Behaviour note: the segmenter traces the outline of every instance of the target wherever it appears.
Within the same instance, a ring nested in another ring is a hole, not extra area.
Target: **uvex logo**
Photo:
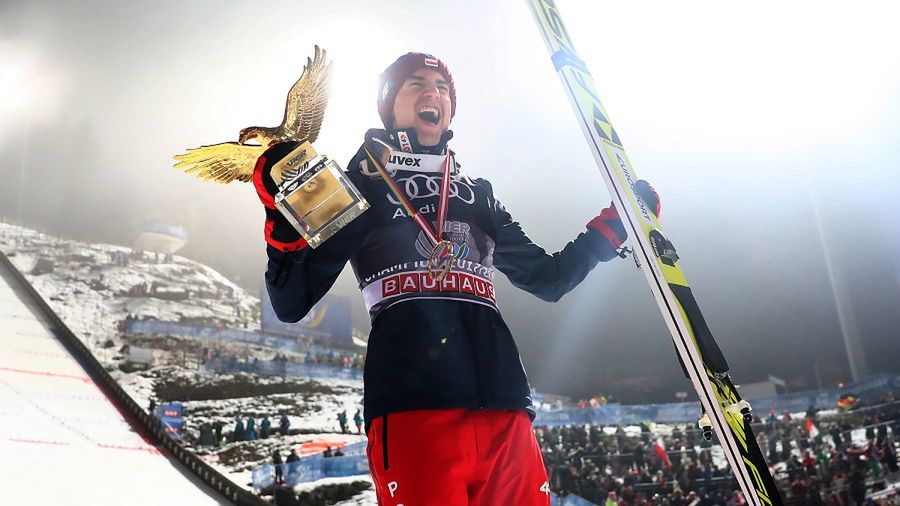
[[[304,149],[298,154],[290,159],[286,164],[287,168],[295,164],[306,156],[306,150]]]
[[[421,167],[421,158],[394,155],[391,155],[389,159],[389,163],[400,165],[413,166],[417,167]]]

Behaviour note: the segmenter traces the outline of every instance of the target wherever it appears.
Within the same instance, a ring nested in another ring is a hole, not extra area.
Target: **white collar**
[[[387,172],[393,175],[399,170],[426,173],[442,173],[446,155],[420,154],[396,150],[389,144],[379,139],[374,140],[389,150],[389,155],[384,167]],[[456,163],[455,153],[451,150],[450,153],[452,158],[451,175],[455,175],[458,171]]]

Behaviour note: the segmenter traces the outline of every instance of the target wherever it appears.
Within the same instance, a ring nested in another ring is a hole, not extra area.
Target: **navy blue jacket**
[[[437,284],[426,273],[427,242],[417,225],[406,215],[382,179],[365,174],[359,169],[366,157],[362,147],[346,168],[349,177],[370,203],[371,208],[317,248],[285,253],[269,246],[266,285],[276,313],[283,321],[298,322],[330,288],[348,261],[354,269],[372,319],[364,375],[364,416],[367,423],[379,416],[406,410],[454,408],[485,409],[524,409],[535,417],[527,378],[514,340],[496,305],[492,281],[495,267],[515,285],[547,301],[556,301],[580,283],[597,263],[616,257],[615,247],[599,232],[589,227],[559,252],[551,254],[532,242],[495,196],[490,183],[483,179],[470,179],[455,169],[444,237],[466,246],[466,257],[458,261],[447,280]],[[398,169],[393,178],[430,223],[435,221],[440,174]],[[272,165],[298,145],[286,142],[270,148],[267,163]],[[624,240],[625,230],[617,220],[614,231]]]

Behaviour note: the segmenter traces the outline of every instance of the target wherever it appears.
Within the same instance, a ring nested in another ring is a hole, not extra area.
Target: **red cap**
[[[422,67],[440,72],[449,84],[449,96],[451,103],[451,120],[456,113],[456,94],[455,85],[451,74],[445,63],[430,54],[411,52],[400,57],[383,72],[380,77],[380,89],[377,103],[379,114],[385,127],[391,129],[393,118],[393,106],[398,91],[407,77]]]

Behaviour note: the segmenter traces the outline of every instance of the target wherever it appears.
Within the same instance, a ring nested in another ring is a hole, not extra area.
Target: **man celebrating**
[[[377,108],[386,129],[372,129],[347,168],[347,175],[370,203],[370,209],[315,249],[309,248],[296,230],[274,209],[273,196],[278,190],[269,173],[273,165],[299,144],[281,143],[269,148],[256,165],[254,182],[267,213],[265,232],[268,245],[267,289],[278,317],[285,321],[299,321],[330,288],[347,262],[351,262],[372,320],[364,377],[365,391],[364,407],[370,468],[381,506],[550,505],[548,480],[531,424],[535,414],[526,377],[513,337],[498,310],[493,283],[495,267],[516,286],[548,301],[556,301],[576,286],[598,262],[613,259],[627,235],[614,207],[605,208],[574,240],[552,256],[532,242],[497,199],[489,182],[464,175],[453,151],[446,147],[453,134],[448,127],[456,112],[456,86],[446,64],[431,55],[408,52],[383,72]],[[650,206],[658,210],[658,198],[649,190]]]

